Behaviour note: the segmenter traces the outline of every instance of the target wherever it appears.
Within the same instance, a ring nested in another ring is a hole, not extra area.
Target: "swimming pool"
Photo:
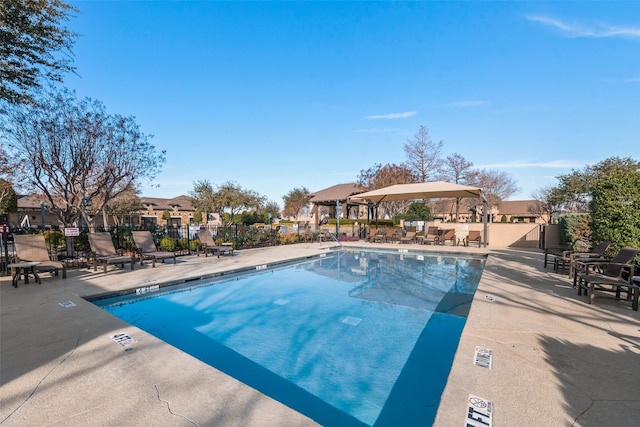
[[[244,274],[206,284],[163,289],[158,293],[140,298],[120,297],[96,301],[102,308],[323,424],[345,426],[430,425],[434,418],[474,293],[482,273],[485,257],[475,257],[386,251],[344,250],[329,253],[321,257],[276,267],[259,266],[253,274]]]

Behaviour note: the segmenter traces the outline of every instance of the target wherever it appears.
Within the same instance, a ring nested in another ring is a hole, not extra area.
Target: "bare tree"
[[[467,160],[461,155],[457,153],[453,153],[452,155],[447,156],[440,171],[440,178],[448,182],[464,185],[474,185],[477,179],[477,172],[473,168],[473,163]],[[460,202],[461,198],[455,198],[455,222],[459,221]]]
[[[538,215],[543,218],[548,216],[550,223],[556,215],[561,212],[563,201],[563,197],[559,189],[556,187],[549,185],[550,186],[543,187],[533,192],[530,196],[537,202],[529,207],[529,212],[533,214]]]
[[[442,162],[440,155],[443,144],[443,142],[434,143],[431,139],[428,128],[421,125],[418,131],[413,138],[409,140],[404,144],[404,148],[407,168],[417,177],[418,182],[427,182],[436,177],[438,172],[441,168]]]
[[[75,93],[63,90],[49,93],[35,106],[14,106],[10,108],[0,127],[4,137],[23,164],[30,185],[41,192],[63,226],[73,225],[81,215],[89,225],[93,222],[86,210],[88,200],[95,201],[92,205],[93,214],[100,214],[108,203],[122,193],[135,187],[140,181],[154,179],[165,159],[165,152],[157,153],[155,147],[149,142],[151,137],[142,133],[133,116],[108,115],[102,103],[88,98],[80,100],[75,97]]]
[[[374,166],[366,170],[361,171],[357,182],[368,191],[386,187],[391,185],[411,183],[417,182],[417,177],[406,165],[388,164],[383,166],[380,164],[375,164]],[[411,201],[395,201],[393,202],[383,202],[379,205],[383,212],[383,216],[386,215],[392,217],[398,214],[405,212]]]
[[[481,187],[490,207],[497,206],[500,202],[509,197],[518,191],[518,188],[514,179],[506,172],[493,169],[489,170],[484,169],[476,172],[474,185]]]
[[[134,188],[130,188],[112,199],[111,201],[106,204],[103,213],[103,223],[107,225],[108,219],[107,215],[111,215],[115,224],[118,225],[127,222],[131,225],[131,215],[133,212],[137,212],[143,209],[142,204],[137,192]]]
[[[63,25],[69,18],[71,12],[78,10],[60,0],[1,0],[0,5],[0,98],[14,104],[35,103],[31,90],[40,88],[42,79],[61,83],[63,72],[73,71],[71,64],[71,48],[76,34],[69,31]]]

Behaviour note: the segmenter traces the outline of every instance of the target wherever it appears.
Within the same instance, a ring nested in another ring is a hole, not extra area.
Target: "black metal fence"
[[[199,242],[197,235],[198,231],[205,230],[209,232],[217,244],[230,243],[237,249],[271,246],[286,243],[295,243],[301,239],[295,234],[284,239],[276,227],[260,227],[240,225],[220,226],[170,226],[144,227],[114,226],[107,229],[99,228],[95,231],[107,231],[111,233],[115,247],[127,253],[132,253],[136,250],[131,231],[147,230],[151,232],[157,246],[163,250],[174,251],[179,255],[186,255],[194,253],[197,249]],[[44,233],[46,244],[51,254],[60,261],[64,261],[70,266],[76,265],[81,266],[86,263],[86,258],[90,250],[86,229],[79,231],[78,236],[65,236],[64,231],[58,230],[17,229],[2,235],[0,270],[4,270],[4,266],[16,255],[13,246],[13,234]]]

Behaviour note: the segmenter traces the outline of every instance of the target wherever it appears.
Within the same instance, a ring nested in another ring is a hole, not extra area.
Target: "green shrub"
[[[176,247],[176,242],[173,238],[167,237],[165,237],[161,239],[160,244],[161,249],[165,251],[169,251],[170,252],[175,251]]]
[[[559,230],[560,244],[564,246],[569,246],[573,245],[575,250],[582,252],[586,251],[592,246],[591,241],[591,228],[590,223],[591,219],[589,214],[567,214],[559,217]]]
[[[187,249],[189,246],[189,239],[184,237],[178,239],[177,246],[180,249]]]
[[[65,241],[65,237],[63,233],[59,231],[45,231],[44,236],[47,247],[51,248],[64,247],[66,242]]]

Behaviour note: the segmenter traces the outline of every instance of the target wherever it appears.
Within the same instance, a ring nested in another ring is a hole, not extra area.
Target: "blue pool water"
[[[243,275],[205,285],[185,287],[135,299],[119,297],[95,302],[104,309],[293,408],[322,424],[343,426],[430,425],[433,421],[465,320],[484,266],[484,258],[369,251],[336,251],[323,257]]]

